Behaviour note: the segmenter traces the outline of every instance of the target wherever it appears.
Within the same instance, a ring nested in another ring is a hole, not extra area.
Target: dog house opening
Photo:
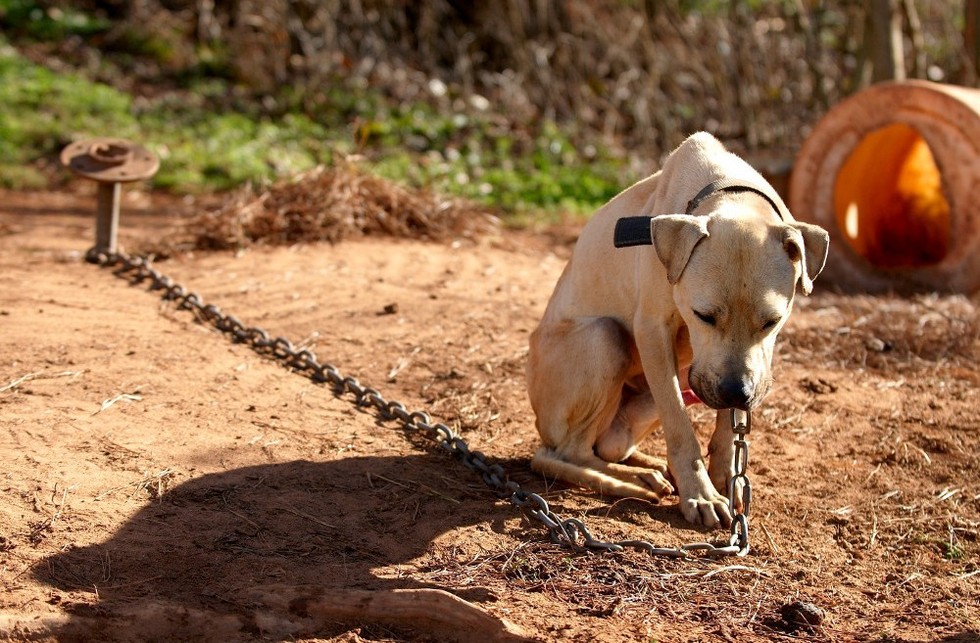
[[[941,262],[947,254],[950,238],[950,206],[943,192],[942,177],[931,150],[917,130],[903,123],[894,123],[875,130],[863,137],[838,172],[835,185],[834,204],[838,227],[853,250],[877,267],[892,268],[926,266]]]

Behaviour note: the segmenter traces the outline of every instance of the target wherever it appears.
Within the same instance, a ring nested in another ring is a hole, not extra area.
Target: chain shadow
[[[95,607],[86,602],[62,607],[79,618],[128,610],[134,605],[164,603],[217,614],[237,614],[248,608],[248,591],[256,587],[282,585],[316,585],[329,594],[331,589],[382,590],[424,588],[444,589],[474,603],[488,600],[489,591],[479,588],[460,591],[423,582],[386,567],[406,563],[424,554],[434,539],[460,528],[488,521],[497,532],[505,519],[515,516],[513,507],[497,502],[479,478],[444,455],[434,453],[403,456],[351,458],[327,462],[298,461],[247,467],[201,476],[177,486],[143,508],[104,542],[60,552],[44,559],[31,572],[41,582],[66,591],[94,593],[99,600]]]

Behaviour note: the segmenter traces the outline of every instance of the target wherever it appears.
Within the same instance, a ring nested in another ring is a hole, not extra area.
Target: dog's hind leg
[[[528,392],[536,416],[538,429],[545,446],[531,462],[535,470],[612,495],[656,500],[674,491],[662,470],[619,463],[634,452],[636,440],[633,434],[642,426],[644,436],[655,421],[656,415],[650,396],[631,394],[624,405],[624,385],[635,369],[636,358],[631,339],[624,328],[615,319],[598,317],[573,319],[555,323],[544,323],[532,334],[528,367]]]
[[[607,462],[613,463],[615,469],[620,469],[623,475],[640,478],[648,487],[664,495],[672,493],[674,489],[669,480],[668,466],[666,461],[646,454],[637,448],[639,443],[648,436],[658,423],[659,419],[653,399],[648,391],[636,392],[626,389],[630,392],[624,394],[620,408],[608,429],[599,435],[595,448],[596,455]]]
[[[586,457],[583,462],[572,462],[563,457],[559,457],[552,449],[543,446],[535,455],[531,463],[534,470],[544,475],[583,486],[606,495],[618,497],[641,498],[656,504],[668,493],[660,492],[641,482],[641,476],[649,472],[641,470],[630,473],[634,468],[606,462],[596,456]]]
[[[536,424],[544,445],[554,450],[562,458],[592,451],[601,433],[607,430],[620,407],[623,383],[632,363],[632,356],[627,345],[628,337],[624,328],[612,318],[592,317],[542,323],[532,334],[527,369],[528,394],[536,416]]]

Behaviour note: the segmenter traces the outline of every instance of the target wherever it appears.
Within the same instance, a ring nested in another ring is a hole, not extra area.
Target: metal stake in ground
[[[159,168],[159,161],[153,153],[144,147],[124,139],[112,138],[96,138],[72,143],[63,149],[60,156],[62,164],[75,173],[98,183],[95,252],[116,253],[121,190],[121,184],[151,178]]]

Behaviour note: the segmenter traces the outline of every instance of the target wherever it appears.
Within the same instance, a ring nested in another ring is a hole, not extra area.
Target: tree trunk
[[[906,80],[906,74],[902,42],[902,16],[899,0],[868,0],[870,36],[872,70],[871,81],[876,82],[891,80]]]
[[[915,5],[915,0],[901,0],[902,12],[904,16],[912,52],[912,77],[925,79],[928,75],[926,50],[922,24]]]
[[[964,24],[963,31],[964,53],[964,65],[961,82],[965,85],[975,86],[980,78],[980,0],[964,0]]]

